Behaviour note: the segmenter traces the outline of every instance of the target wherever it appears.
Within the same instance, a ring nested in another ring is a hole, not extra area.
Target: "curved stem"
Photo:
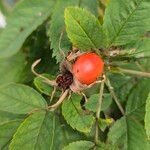
[[[36,76],[41,78],[44,79],[44,82],[52,86],[57,86],[57,84],[55,80],[50,80],[42,75],[38,73],[35,71],[35,67],[40,63],[41,59],[36,60],[32,65],[31,68],[32,73]]]
[[[117,97],[112,86],[111,85],[111,84],[108,78],[106,78],[105,83],[107,86],[109,90],[111,95],[118,107],[122,114],[122,115],[126,115],[125,114],[124,110],[120,102],[118,101],[120,101]]]
[[[69,89],[67,89],[61,96],[58,101],[54,104],[47,107],[47,109],[56,109],[64,100],[68,94],[69,93]]]
[[[97,146],[99,134],[99,128],[98,125],[99,127],[99,122],[98,122],[100,115],[102,103],[102,98],[103,100],[102,96],[103,98],[104,84],[104,79],[101,83],[99,95],[99,99],[97,104],[96,115],[96,123],[95,136],[95,143]]]
[[[133,70],[120,68],[116,68],[123,73],[125,73],[139,76],[143,77],[147,77],[150,78],[150,73],[148,72],[144,72]]]
[[[56,92],[56,86],[54,86],[54,88],[51,94],[50,101],[51,102],[53,100],[55,92]]]

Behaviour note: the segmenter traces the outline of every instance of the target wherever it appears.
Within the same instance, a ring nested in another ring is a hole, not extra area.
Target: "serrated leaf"
[[[47,150],[48,149],[52,149],[55,132],[55,119],[54,115],[50,112],[41,111],[33,114],[26,119],[20,126],[14,136],[12,141],[10,145],[10,150],[20,150],[20,146],[22,150],[26,150],[28,149],[32,150],[39,149],[43,149]],[[22,146],[23,144],[23,148]]]
[[[89,12],[87,10],[76,7],[70,7],[65,10],[65,21],[67,34],[74,46],[80,48],[78,49],[87,50],[92,50],[90,49],[96,50],[105,46],[105,35],[100,24],[100,23],[96,17]]]
[[[150,92],[146,101],[146,112],[144,122],[145,120],[145,125],[146,133],[149,139],[150,139]]]
[[[13,10],[13,11],[7,19],[7,25],[0,35],[0,58],[6,58],[18,52],[26,38],[41,24],[48,18],[51,13],[54,1],[53,0],[49,1],[45,0],[24,0],[19,3],[16,6]]]
[[[89,150],[94,147],[94,143],[90,141],[75,141],[77,142],[73,142],[71,143],[67,146],[62,149],[65,150],[80,150],[78,149],[85,150]]]
[[[63,104],[62,107],[62,113],[65,119],[70,126],[74,129],[78,130],[78,131],[87,133],[90,132],[92,126],[94,122],[94,117],[90,114],[86,114],[86,113],[81,107],[80,102],[82,98],[82,97],[76,94],[72,94],[71,98],[70,99],[66,99]]]
[[[58,0],[56,4],[55,5],[51,21],[50,22],[50,29],[48,26],[47,33],[50,38],[51,44],[51,48],[53,48],[53,57],[56,57],[57,62],[59,62],[63,60],[64,59],[62,53],[59,49],[59,45],[60,37],[63,31],[63,35],[61,41],[60,46],[64,53],[67,54],[71,49],[71,43],[68,38],[65,30],[64,15],[64,11],[66,7],[71,6],[77,6],[79,4],[79,0],[68,0],[62,1],[64,0]],[[97,15],[97,9],[96,11],[97,6],[97,2],[96,0],[90,1],[92,0],[82,0],[80,3],[80,7],[84,7],[91,11],[92,12],[96,15]]]
[[[51,44],[51,48],[53,48],[53,57],[56,57],[57,62],[59,62],[63,60],[64,59],[62,53],[59,49],[59,45],[60,37],[63,31],[63,35],[61,41],[60,46],[64,53],[67,54],[71,48],[71,44],[66,34],[65,28],[64,17],[64,9],[69,6],[73,6],[78,5],[79,0],[68,0],[62,1],[64,0],[58,0],[55,6],[53,13],[52,18],[50,22],[50,30],[48,27],[48,35],[50,38]]]
[[[22,149],[30,148],[31,150],[38,149],[49,149],[54,150],[58,149],[58,150],[63,148],[66,144],[75,140],[79,140],[83,138],[85,138],[85,136],[79,133],[74,132],[74,130],[65,125],[67,124],[62,123],[62,119],[61,122],[58,117],[60,117],[60,114],[59,116],[54,114],[55,113],[41,111],[43,112],[38,112],[30,116],[25,120],[24,121],[18,129],[14,137],[10,146],[10,149],[19,149],[21,145],[25,143],[25,148]]]
[[[5,111],[10,113],[19,114],[26,114],[35,109],[41,109],[45,107],[46,105],[46,103],[42,96],[40,94],[30,87],[24,85],[18,84],[12,84],[14,83],[7,85],[1,87],[0,90],[0,111]]]
[[[2,150],[7,147],[8,147],[9,144],[13,136],[13,135],[16,131],[20,124],[21,124],[22,120],[11,120],[13,121],[9,121],[2,124],[0,124],[0,132],[1,130],[0,135],[0,149]]]
[[[43,83],[43,79],[39,77],[37,77],[34,79],[34,83],[36,87],[40,92],[49,96],[49,94],[50,96],[53,90],[53,87],[49,85],[44,82]],[[51,75],[47,74],[42,74],[43,76],[51,80],[55,80],[55,77]]]
[[[96,112],[97,104],[99,98],[99,94],[95,94],[93,95],[89,98],[87,103],[85,105],[86,108],[91,111]],[[112,99],[110,94],[105,93],[103,96],[102,106],[101,107],[101,111],[103,111],[107,109],[111,104],[112,103]]]
[[[136,40],[137,39],[141,36],[143,36],[146,32],[150,30],[150,25],[149,27],[150,21],[149,13],[150,11],[150,4],[149,0],[111,0],[107,8],[106,9],[104,19],[104,28],[107,32],[108,36],[108,47],[113,46],[119,45],[123,45],[131,42]]]
[[[21,53],[17,53],[17,54],[9,58],[5,59],[0,59],[0,77],[1,75],[0,81],[0,85],[12,82],[18,82],[22,81],[21,75],[23,70],[25,67],[26,66],[25,59],[24,55]]]
[[[134,117],[140,120],[143,120],[145,115],[145,106],[147,97],[150,90],[150,80],[148,79],[142,79],[142,80],[138,82],[138,83],[133,89],[128,97],[128,100],[126,106],[126,114],[130,116]]]
[[[129,150],[148,150],[147,140],[144,128],[143,127],[139,122],[134,120],[134,119],[122,117],[121,119],[117,120],[113,126],[111,128],[108,134],[108,141],[112,143],[113,145],[117,145],[118,147],[122,147],[122,149]]]

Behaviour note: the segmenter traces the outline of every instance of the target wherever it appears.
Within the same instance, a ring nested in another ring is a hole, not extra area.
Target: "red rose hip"
[[[104,62],[103,61],[97,54],[93,53],[85,53],[83,54],[77,58],[77,59],[73,65],[72,72],[73,74],[80,83],[88,85],[96,81],[98,77],[100,77],[102,75],[104,66]]]

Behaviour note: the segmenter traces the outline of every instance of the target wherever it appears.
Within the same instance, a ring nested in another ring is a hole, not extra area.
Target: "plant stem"
[[[58,101],[54,104],[47,107],[47,109],[50,109],[55,110],[64,100],[68,94],[69,93],[69,89],[67,89],[61,96]]]
[[[139,76],[146,77],[150,78],[150,73],[148,72],[144,72],[132,70],[128,69],[119,68],[117,69],[123,73],[125,73]]]
[[[126,115],[125,114],[124,110],[120,102],[118,101],[120,101],[117,97],[112,86],[111,85],[111,84],[108,78],[106,78],[105,82],[109,90],[111,95],[118,107],[122,114],[122,115]]]
[[[99,138],[98,140],[99,136],[98,137],[99,134],[99,129],[98,125],[99,127],[99,122],[98,122],[100,115],[101,110],[102,100],[104,88],[104,79],[101,83],[99,95],[99,99],[97,104],[96,115],[96,123],[95,136],[95,144],[97,145]]]
[[[52,86],[57,86],[57,84],[55,80],[50,80],[44,76],[40,74],[35,71],[35,67],[40,63],[41,59],[36,60],[33,64],[32,63],[31,70],[34,75],[43,79],[43,83],[44,82]]]

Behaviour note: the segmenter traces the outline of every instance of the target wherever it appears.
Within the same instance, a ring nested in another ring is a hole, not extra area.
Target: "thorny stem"
[[[111,85],[111,84],[108,78],[106,78],[105,83],[107,86],[109,90],[111,95],[118,107],[122,114],[123,115],[125,115],[124,109],[123,108],[119,101],[120,101],[117,97],[112,86]]]
[[[118,68],[120,72],[121,71],[123,73],[125,73],[139,76],[144,77],[149,77],[150,79],[150,73],[148,72],[144,72],[132,70],[128,69]]]
[[[99,124],[98,120],[99,120],[101,110],[102,100],[104,88],[104,79],[101,83],[99,95],[99,99],[97,104],[96,115],[96,123],[95,136],[95,143],[97,146],[99,134],[99,129],[98,125],[99,127],[98,123]]]
[[[41,78],[44,79],[44,82],[52,86],[57,86],[57,84],[55,80],[50,80],[42,75],[38,73],[35,71],[35,67],[40,63],[41,59],[36,60],[32,65],[31,70],[32,71],[35,76],[36,74],[36,76]]]
[[[68,94],[69,93],[69,89],[67,89],[61,96],[58,101],[54,104],[47,107],[47,109],[55,110],[64,100]]]

